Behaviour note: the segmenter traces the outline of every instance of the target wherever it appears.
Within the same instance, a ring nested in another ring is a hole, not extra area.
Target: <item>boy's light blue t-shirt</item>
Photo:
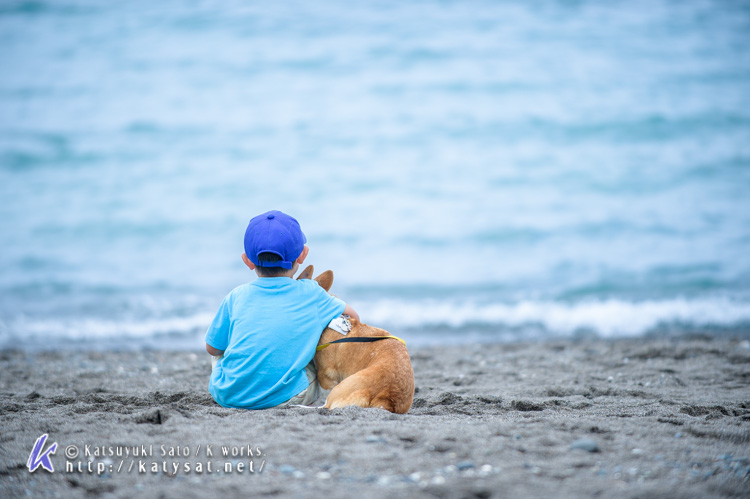
[[[273,407],[288,400],[303,391],[309,384],[304,367],[313,359],[321,333],[329,322],[345,310],[345,302],[330,295],[313,280],[296,280],[286,277],[262,278],[234,289],[224,298],[214,319],[206,334],[205,342],[216,349],[224,351],[224,356],[217,363],[210,378],[209,390],[215,401],[225,407],[260,409]]]

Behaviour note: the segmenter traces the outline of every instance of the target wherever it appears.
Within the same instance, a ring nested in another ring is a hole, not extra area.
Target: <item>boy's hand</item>
[[[359,323],[360,319],[359,316],[355,310],[348,304],[346,304],[346,307],[343,313],[343,315],[347,315],[350,317],[355,318]]]
[[[206,344],[206,350],[210,355],[215,356],[219,356],[223,355],[224,351],[220,350],[218,350],[214,348],[208,344]]]

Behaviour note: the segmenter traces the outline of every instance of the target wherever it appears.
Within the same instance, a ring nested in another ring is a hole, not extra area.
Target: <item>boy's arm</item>
[[[351,317],[356,319],[359,323],[360,319],[359,316],[355,310],[348,304],[346,304],[346,307],[343,313],[343,315],[347,315]]]
[[[223,299],[214,318],[205,335],[206,351],[213,356],[222,356],[229,343],[229,335],[231,322],[230,313],[232,292]],[[224,349],[218,349],[211,345],[223,345]]]
[[[210,355],[215,356],[219,356],[223,355],[224,351],[222,350],[218,350],[206,343],[206,350]]]

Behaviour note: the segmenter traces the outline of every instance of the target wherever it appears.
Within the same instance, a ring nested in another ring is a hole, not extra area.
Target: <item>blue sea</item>
[[[411,346],[558,338],[633,337],[703,333],[750,337],[750,1],[418,1],[412,2],[68,1],[1,1],[0,17],[0,348],[201,348],[204,332],[226,292],[256,277],[240,261],[245,226],[252,216],[276,208],[298,218],[311,247],[307,263],[335,272],[333,292],[351,304],[364,320],[405,338]]]

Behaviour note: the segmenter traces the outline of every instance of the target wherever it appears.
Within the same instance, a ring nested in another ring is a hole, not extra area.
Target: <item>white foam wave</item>
[[[145,339],[167,334],[185,335],[207,329],[213,318],[213,314],[207,312],[181,317],[154,318],[137,321],[131,319],[125,320],[108,320],[97,318],[59,319],[34,319],[27,317],[21,317],[9,322],[0,322],[0,344],[7,344],[22,338],[26,341],[41,342],[48,340],[94,340]]]
[[[590,330],[604,337],[625,336],[636,336],[666,325],[675,324],[696,327],[735,327],[750,323],[750,303],[724,299],[673,299],[658,301],[633,302],[613,299],[609,300],[572,303],[523,301],[514,304],[492,303],[483,304],[446,301],[405,302],[392,300],[377,301],[360,306],[358,311],[365,322],[376,324],[387,324],[392,327],[414,328],[419,329],[444,326],[459,328],[472,325],[484,325],[515,328],[534,325],[556,334],[570,334],[583,330]]]
[[[422,332],[448,327],[468,330],[460,339],[431,336],[430,342],[435,343],[478,340],[472,330],[479,328],[484,331],[482,341],[504,341],[516,338],[515,329],[534,329],[539,337],[571,335],[580,331],[590,331],[602,337],[638,336],[665,326],[700,328],[750,328],[750,302],[727,299],[676,299],[636,302],[611,299],[574,303],[546,301],[523,301],[516,303],[481,303],[450,300],[433,300],[413,301],[381,300],[353,304],[365,322],[384,327],[392,331],[407,330],[418,342]],[[0,321],[0,348],[38,348],[66,342],[99,341],[134,344],[156,341],[175,343],[175,338],[182,338],[181,342],[200,347],[204,332],[213,318],[213,311],[201,311],[191,315],[136,320],[91,318],[45,319],[18,317],[9,321]]]

